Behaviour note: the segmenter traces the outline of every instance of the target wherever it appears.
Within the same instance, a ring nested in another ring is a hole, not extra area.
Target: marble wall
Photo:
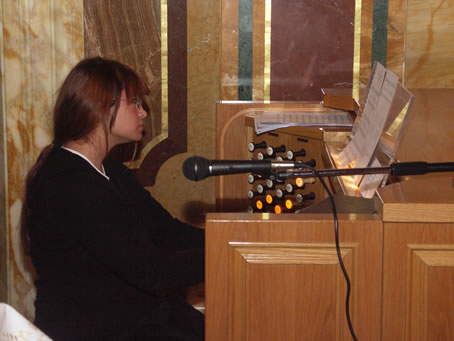
[[[2,165],[6,171],[5,188],[5,201],[1,203],[5,210],[5,218],[6,243],[0,246],[6,251],[1,262],[2,274],[6,273],[6,278],[1,276],[2,289],[6,286],[7,292],[2,292],[2,297],[28,318],[33,318],[34,291],[32,273],[29,269],[20,244],[18,225],[23,193],[24,177],[41,149],[51,141],[51,123],[49,112],[58,85],[76,61],[83,57],[82,10],[80,1],[5,1],[1,2],[2,14],[1,48],[2,54],[2,118],[4,123],[3,138],[6,148],[5,154],[1,155]]]
[[[448,41],[454,32],[453,17],[454,6],[451,0],[424,1],[420,0],[336,0],[325,2],[306,0],[222,0],[222,13],[221,97],[226,100],[321,100],[320,87],[348,86],[353,88],[354,95],[358,98],[367,84],[373,62],[378,61],[397,74],[405,87],[454,87],[454,61],[452,54],[454,46]]]
[[[353,87],[357,95],[361,86],[365,87],[371,65],[370,50],[371,45],[373,4],[373,0],[337,0],[333,1],[293,0],[288,1],[274,0],[222,0],[222,48],[221,71],[221,97],[226,100],[307,100],[318,101],[322,98],[320,87]]]
[[[431,1],[417,0],[408,0],[406,41],[405,50],[405,83],[407,87],[414,88],[454,88],[454,45],[453,41],[454,33],[454,0],[435,0]]]
[[[152,111],[148,124],[148,135],[144,138],[143,153],[133,167],[139,179],[173,215],[200,226],[204,226],[204,213],[214,210],[214,180],[196,183],[184,179],[181,168],[184,159],[193,154],[214,158],[215,103],[219,97],[218,90],[220,43],[220,2],[174,0],[169,3],[165,0],[143,1],[117,0],[98,2],[78,0],[56,1],[14,1],[2,0],[2,70],[3,109],[1,115],[5,150],[1,155],[1,163],[5,168],[5,179],[2,183],[1,229],[4,233],[1,240],[0,285],[2,301],[7,301],[32,321],[34,315],[33,302],[35,296],[32,273],[21,250],[18,226],[25,175],[41,149],[52,140],[50,109],[58,86],[72,66],[84,56],[100,55],[120,60],[135,68],[146,80],[153,92],[147,101]]]
[[[215,104],[217,100],[320,100],[318,88],[323,86],[350,85],[359,94],[367,83],[373,60],[379,60],[399,75],[402,83],[408,87],[454,87],[453,44],[448,40],[454,33],[452,0],[336,0],[323,2],[312,0],[148,0],[107,0],[103,1],[73,0],[1,0],[0,13],[1,81],[0,159],[0,299],[8,302],[32,320],[34,292],[31,275],[21,252],[17,230],[25,174],[41,149],[51,138],[49,110],[58,85],[73,65],[84,56],[99,54],[120,60],[134,67],[146,80],[153,92],[147,100],[151,109],[147,124],[147,132],[139,159],[133,167],[138,177],[173,215],[203,227],[205,212],[214,210],[214,178],[196,183],[188,181],[182,175],[181,164],[190,155],[196,154],[211,158],[215,155]]]
[[[171,213],[184,220],[197,225],[204,225],[203,213],[213,209],[214,199],[213,180],[200,183],[190,183],[183,178],[181,170],[182,161],[190,155],[195,154],[213,158],[214,154],[214,120],[215,102],[219,98],[217,89],[219,49],[219,4],[216,2],[176,0],[169,1],[155,0],[146,2],[138,0],[113,0],[101,2],[84,1],[85,56],[100,55],[121,61],[135,68],[150,87],[151,95],[146,99],[150,109],[145,124],[145,135],[141,145],[140,156],[132,168],[136,176]]]

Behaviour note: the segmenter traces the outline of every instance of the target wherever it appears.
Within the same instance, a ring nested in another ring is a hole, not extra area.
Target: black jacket
[[[177,310],[186,304],[177,299],[160,295],[161,291],[188,286],[204,280],[204,231],[174,219],[141,185],[123,164],[110,160],[105,161],[104,166],[110,182],[79,156],[58,147],[54,147],[36,176],[29,190],[31,256],[38,277],[35,283],[37,291],[35,324],[55,340],[113,339],[145,324],[166,324],[173,310]]]

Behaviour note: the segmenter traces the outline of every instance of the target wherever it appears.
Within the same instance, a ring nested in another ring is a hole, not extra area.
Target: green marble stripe
[[[388,0],[374,0],[373,13],[373,20],[372,43],[372,66],[376,60],[386,67],[387,43],[387,37],[388,15]]]
[[[238,44],[238,100],[252,100],[252,70],[253,48],[253,0],[239,0]]]

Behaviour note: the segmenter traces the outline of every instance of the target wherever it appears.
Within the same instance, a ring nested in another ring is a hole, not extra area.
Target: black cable
[[[335,242],[337,254],[340,266],[342,270],[347,285],[346,300],[346,317],[351,336],[352,336],[353,340],[357,341],[357,338],[353,328],[350,316],[350,306],[349,302],[351,289],[351,285],[349,277],[342,259],[339,242],[339,232],[337,212],[335,203],[334,198],[331,192],[322,178],[319,174],[316,169],[308,165],[304,164],[304,167],[311,169],[315,176],[319,179],[328,195],[332,208],[334,222],[335,236]]]

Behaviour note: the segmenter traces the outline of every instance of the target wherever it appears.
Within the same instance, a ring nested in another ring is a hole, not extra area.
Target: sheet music
[[[261,115],[254,116],[255,128],[257,134],[285,127],[294,126],[323,127],[351,127],[353,123],[348,113],[341,111],[319,112],[270,112],[266,111]]]
[[[360,188],[360,192],[363,198],[372,198],[374,195],[377,189],[381,184],[386,174],[371,174],[369,175],[365,175],[361,183]],[[383,167],[375,157],[374,160],[371,165],[370,167]]]
[[[398,76],[391,71],[387,71],[385,77],[380,95],[378,101],[374,117],[367,117],[367,122],[366,123],[368,127],[367,134],[364,141],[365,143],[361,146],[359,155],[355,163],[355,168],[362,168],[368,166],[373,156],[378,143],[383,132],[384,128],[391,106],[398,82]],[[358,185],[361,178],[360,176],[355,176],[355,184]],[[363,120],[361,118],[361,126]]]
[[[339,166],[344,168],[346,167],[359,157],[363,145],[370,143],[369,138],[369,125],[380,112],[376,110],[379,96],[380,97],[384,80],[387,73],[385,68],[380,63],[376,63],[373,70],[371,86],[370,87],[368,96],[358,129],[350,142],[339,155]]]

